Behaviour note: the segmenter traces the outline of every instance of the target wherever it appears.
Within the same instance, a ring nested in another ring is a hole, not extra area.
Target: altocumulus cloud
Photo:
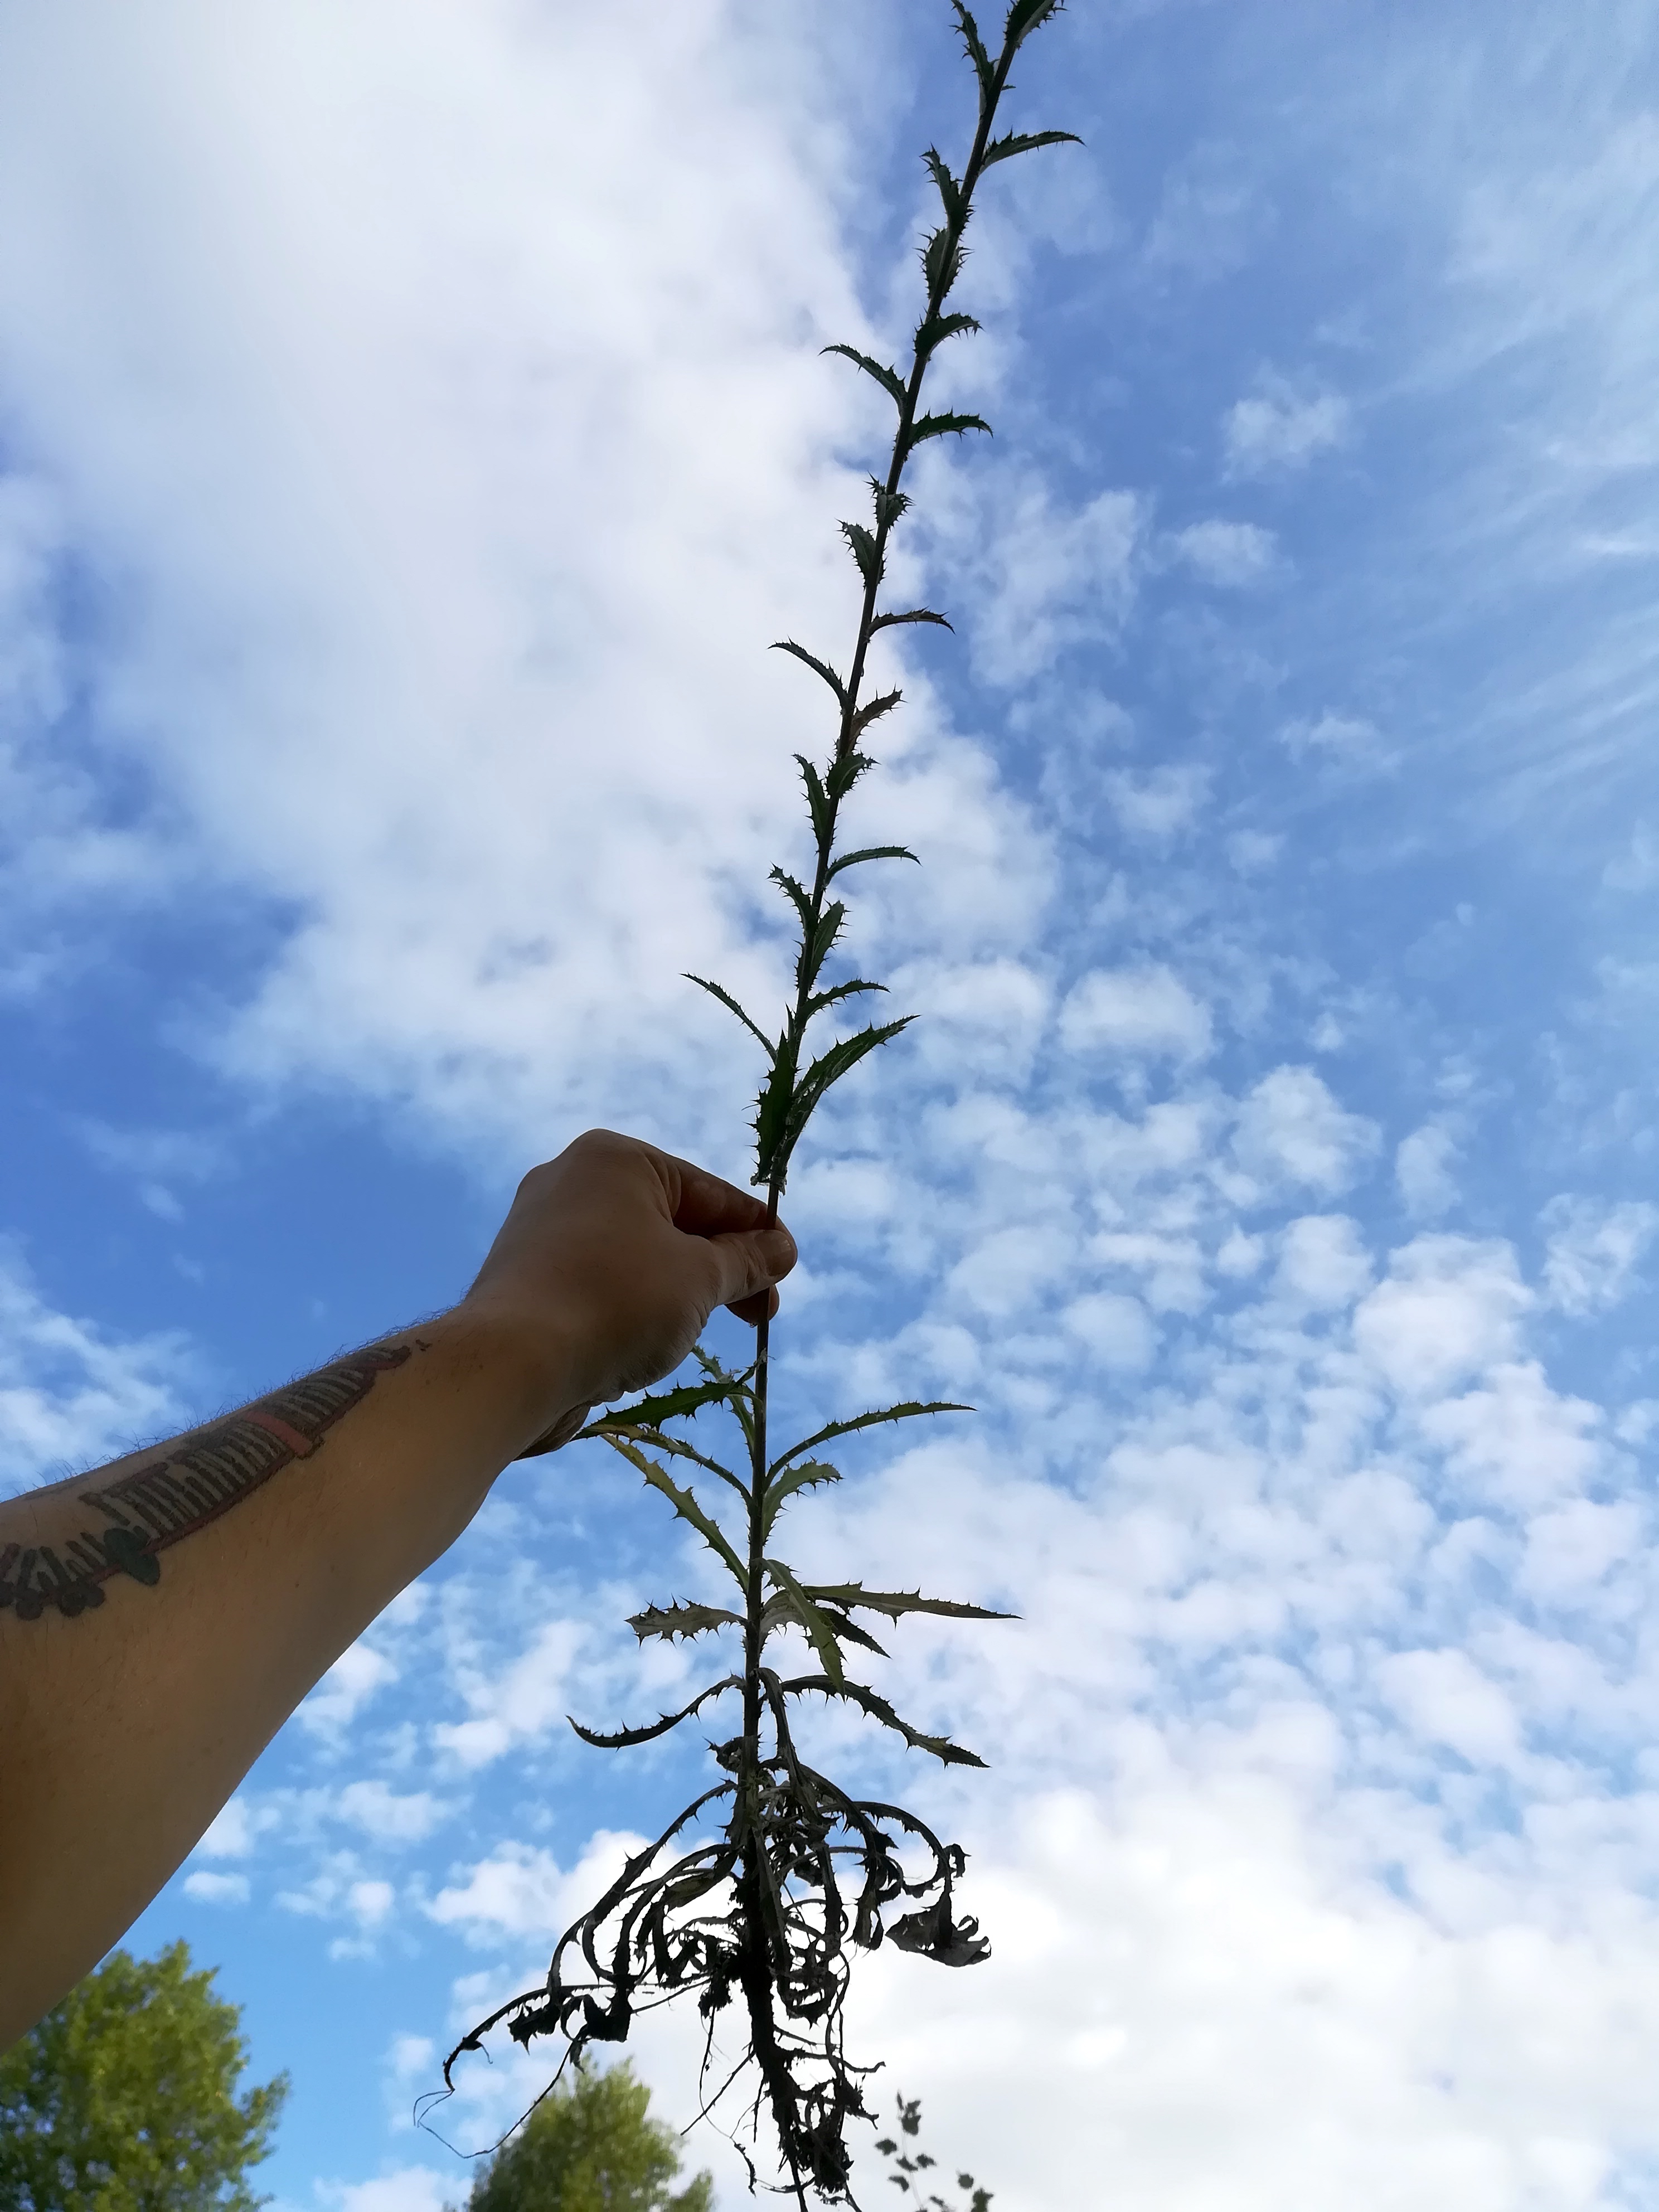
[[[1653,618],[1631,551],[1659,338],[1645,268],[1655,198],[1639,88],[1652,42],[1482,8],[1389,38],[1275,16],[1192,47],[1176,17],[1066,18],[1054,112],[1091,139],[1091,185],[1056,187],[1029,253],[987,240],[987,345],[953,374],[999,427],[994,453],[936,456],[907,576],[960,619],[965,662],[893,656],[909,696],[867,819],[927,857],[856,910],[853,949],[931,1017],[836,1114],[796,1189],[813,1294],[794,1304],[780,1387],[814,1403],[936,1393],[981,1409],[889,1459],[851,1457],[807,1559],[1007,1605],[1017,1622],[906,1631],[884,1681],[994,1759],[990,1778],[928,1777],[824,1714],[825,1750],[961,1832],[994,1957],[970,1976],[878,1956],[860,1994],[870,2048],[1011,2212],[1056,2203],[1578,2212],[1637,2201],[1659,2154],[1649,2087],[1659,2052],[1655,1801],[1650,1200],[1628,1183],[1656,1133],[1617,1024],[1650,987],[1628,917],[1651,885],[1626,796]],[[187,1066],[216,1071],[225,1115],[319,1096],[489,1176],[583,1118],[618,1118],[738,1168],[749,1062],[676,975],[696,965],[765,997],[781,978],[754,897],[792,806],[787,758],[817,703],[766,639],[838,636],[849,588],[831,538],[879,410],[814,347],[887,326],[886,261],[848,211],[888,127],[804,8],[291,10],[228,22],[185,5],[12,15],[0,30],[0,171],[20,220],[0,244],[8,472],[0,488],[0,690],[6,716],[8,1004],[68,1020],[123,915],[256,913],[253,950],[149,988]],[[507,1479],[460,1549],[332,1669],[159,1911],[250,1929],[249,1974],[289,1950],[353,2017],[351,2135],[296,2134],[281,2185],[307,2212],[429,2212],[460,2185],[403,2127],[446,2031],[538,1975],[551,1935],[686,1778],[665,1759],[601,1762],[564,1720],[649,1717],[684,1679],[684,1654],[639,1654],[621,1620],[641,1599],[703,1589],[700,1562],[611,1473],[577,1458]],[[15,1254],[0,1277],[0,1417],[23,1478],[179,1420],[214,1354],[43,1288]],[[78,1111],[71,1140],[106,1172],[198,1210],[234,1156]],[[457,2140],[488,2141],[544,2078],[519,2057],[467,2087]],[[691,2117],[697,2039],[670,2021],[642,2051],[671,2118]],[[1188,98],[1170,129],[1121,104],[1121,39]],[[905,26],[870,8],[836,31],[915,73]],[[362,2140],[362,2052],[385,2053],[386,2139]],[[1088,242],[1060,258],[1073,188]]]

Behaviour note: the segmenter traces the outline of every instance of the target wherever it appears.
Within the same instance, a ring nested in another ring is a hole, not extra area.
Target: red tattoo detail
[[[275,1414],[262,1408],[249,1409],[243,1418],[256,1424],[284,1444],[297,1457],[307,1457],[318,1448],[317,1440],[306,1436]]]

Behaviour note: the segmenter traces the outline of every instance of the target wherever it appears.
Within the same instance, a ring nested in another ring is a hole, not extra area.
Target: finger
[[[766,1204],[753,1193],[746,1192],[693,1164],[671,1156],[665,1156],[677,1173],[679,1187],[672,1217],[676,1226],[686,1233],[710,1237],[733,1232],[752,1231],[763,1228],[766,1221]]]
[[[793,1237],[781,1224],[770,1229],[711,1236],[706,1244],[715,1266],[714,1304],[733,1306],[767,1291],[793,1268],[798,1255]]]
[[[522,1460],[545,1455],[561,1448],[570,1441],[584,1426],[592,1409],[591,1404],[582,1404],[567,1412],[553,1426],[517,1455]]]
[[[738,1318],[754,1326],[758,1326],[762,1320],[773,1318],[780,1310],[780,1294],[775,1288],[756,1293],[748,1297],[732,1302],[728,1310]]]

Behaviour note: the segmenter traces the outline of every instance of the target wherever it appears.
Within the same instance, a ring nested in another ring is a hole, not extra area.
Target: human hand
[[[607,1402],[668,1375],[685,1357],[718,1304],[755,1324],[778,1310],[775,1285],[796,1263],[794,1240],[781,1224],[768,1231],[763,1200],[641,1140],[599,1129],[580,1136],[554,1160],[530,1170],[459,1313],[503,1320],[563,1353],[556,1376],[550,1365],[548,1422],[520,1457],[554,1450],[581,1428],[593,1403]]]

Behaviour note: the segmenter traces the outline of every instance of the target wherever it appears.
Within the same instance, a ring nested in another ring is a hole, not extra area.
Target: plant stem
[[[748,2002],[755,2055],[775,2104],[780,2085],[787,2097],[793,2088],[776,2045],[765,1907],[768,1870],[761,1822],[762,1662],[769,1371],[769,1321],[763,1318],[757,1327],[753,1384],[751,1462],[743,1695],[743,1754],[738,1781],[744,1839],[738,1887],[744,1936],[741,1978]],[[989,86],[981,88],[977,130],[959,185],[958,216],[945,224],[947,244],[930,278],[881,500],[877,501],[874,558],[866,576],[854,656],[849,670],[834,759],[840,765],[853,753],[859,731],[859,703],[884,576],[885,550],[896,515],[891,503],[902,479],[923,382],[934,347],[921,344],[921,332],[937,319],[955,278],[957,257],[1013,54],[1012,42],[1006,42]],[[817,829],[816,863],[802,945],[811,945],[823,916],[838,825],[840,794],[831,790],[826,817]],[[812,981],[803,957],[795,1001],[785,1030],[799,1072],[800,1046],[808,1023]],[[775,1225],[787,1162],[775,1168],[767,1187],[767,1226]],[[791,2156],[792,2175],[799,2195],[802,2180]]]

